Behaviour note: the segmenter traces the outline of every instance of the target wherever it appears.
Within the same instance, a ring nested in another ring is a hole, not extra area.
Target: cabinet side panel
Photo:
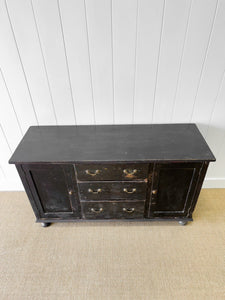
[[[194,210],[197,203],[198,198],[203,184],[203,182],[205,178],[206,173],[208,168],[209,162],[208,163],[207,161],[203,163],[202,166],[198,180],[197,185],[196,183],[196,188],[192,202],[188,211],[188,217],[192,217],[192,214]]]
[[[27,195],[33,210],[36,217],[38,220],[40,217],[40,213],[38,209],[38,207],[35,202],[31,187],[30,186],[26,177],[26,175],[23,169],[22,165],[18,164],[20,165],[15,165],[18,172],[21,180],[25,189]]]

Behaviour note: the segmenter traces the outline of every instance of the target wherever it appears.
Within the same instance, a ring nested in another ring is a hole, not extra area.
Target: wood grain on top
[[[215,158],[195,124],[154,124],[150,125],[105,125],[57,126],[31,126],[28,130],[12,156],[9,162],[15,164],[36,162],[51,163],[61,162],[65,163],[72,162],[121,162],[176,161],[214,161]]]

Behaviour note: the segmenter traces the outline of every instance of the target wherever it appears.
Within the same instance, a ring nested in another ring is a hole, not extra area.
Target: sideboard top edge
[[[153,162],[178,161],[215,161],[215,158],[195,123],[181,123],[179,124],[144,124],[122,125],[88,125],[38,126],[31,126],[26,133],[18,146],[9,161],[10,164],[35,163],[53,163],[57,162],[62,163],[84,163],[95,162],[99,163],[120,162],[126,163],[131,162],[144,162],[148,163]]]

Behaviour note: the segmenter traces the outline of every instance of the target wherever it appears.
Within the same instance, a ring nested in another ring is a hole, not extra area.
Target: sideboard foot
[[[189,221],[184,221],[180,220],[182,221],[178,221],[179,224],[183,226],[187,224],[188,222]]]
[[[41,222],[42,227],[47,227],[51,225],[51,223],[42,222],[42,224]]]

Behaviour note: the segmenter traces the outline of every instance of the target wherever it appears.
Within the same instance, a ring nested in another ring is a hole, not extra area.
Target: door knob
[[[157,194],[157,190],[153,190],[152,193],[154,195],[156,195]]]

